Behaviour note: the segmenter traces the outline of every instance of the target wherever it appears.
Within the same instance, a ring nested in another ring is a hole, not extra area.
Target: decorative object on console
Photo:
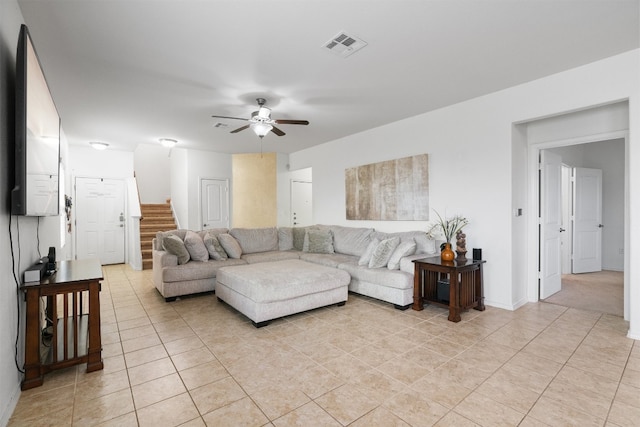
[[[429,204],[428,165],[428,154],[424,154],[349,168],[345,169],[346,220],[406,220],[411,221],[428,220]]]
[[[444,244],[444,248],[441,252],[441,260],[444,261],[453,261],[455,257],[455,254],[451,248],[451,243],[447,242]]]
[[[451,248],[451,240],[460,233],[464,227],[468,224],[468,220],[460,215],[456,215],[450,219],[444,218],[436,211],[434,210],[438,218],[429,228],[427,232],[427,235],[433,238],[434,236],[442,236],[445,240],[444,248],[441,253],[441,259],[444,261],[451,261],[455,258],[455,254]],[[464,249],[464,253],[466,254],[466,249]]]
[[[456,233],[456,248],[457,260],[460,261],[466,260],[466,252],[467,254],[466,245],[466,234],[464,233],[461,230]]]

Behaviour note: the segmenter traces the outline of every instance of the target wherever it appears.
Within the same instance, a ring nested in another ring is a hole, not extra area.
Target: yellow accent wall
[[[232,198],[233,202],[232,227],[275,227],[277,223],[277,157],[276,153],[234,154],[232,158]]]

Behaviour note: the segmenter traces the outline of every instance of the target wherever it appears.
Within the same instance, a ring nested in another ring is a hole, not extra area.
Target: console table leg
[[[423,277],[422,270],[418,264],[415,264],[414,275],[414,289],[413,302],[412,309],[418,311],[422,311],[424,307],[423,298]]]
[[[449,313],[448,320],[454,322],[461,322],[460,309],[460,302],[458,274],[457,272],[453,272],[449,274],[450,290]]]

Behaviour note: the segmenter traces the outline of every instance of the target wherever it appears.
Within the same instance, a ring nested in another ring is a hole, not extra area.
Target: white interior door
[[[292,219],[291,223],[293,227],[303,227],[312,225],[312,182],[292,180],[291,183],[291,193]]]
[[[602,171],[598,169],[574,168],[573,172],[574,178],[573,205],[574,209],[573,234],[573,250],[572,273],[579,273],[602,271]]]
[[[228,180],[222,179],[201,179],[201,217],[202,221],[201,230],[216,228],[229,228],[229,201]]]
[[[541,155],[540,182],[540,251],[540,298],[544,299],[561,290],[561,238],[562,216],[562,181],[561,177],[562,163],[561,156],[543,149]]]
[[[124,263],[125,243],[125,215],[124,182],[120,180],[96,178],[76,178],[76,259],[98,258],[102,265]]]

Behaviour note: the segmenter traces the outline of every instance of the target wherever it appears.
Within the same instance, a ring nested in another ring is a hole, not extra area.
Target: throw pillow
[[[230,258],[234,258],[237,259],[241,257],[242,253],[241,247],[238,242],[234,237],[226,233],[218,235],[218,239],[221,245]]]
[[[228,259],[228,255],[220,244],[216,235],[211,233],[207,233],[203,241],[208,252],[210,257],[215,260],[224,260]]]
[[[198,261],[207,261],[209,258],[209,254],[207,248],[206,248],[202,239],[198,234],[190,230],[186,232],[184,243],[186,248],[189,253],[191,260]]]
[[[399,244],[392,254],[387,264],[387,268],[391,270],[396,270],[400,268],[400,261],[403,257],[412,255],[415,253],[417,245],[415,241],[406,241]]]
[[[374,238],[369,244],[366,249],[365,251],[360,258],[358,262],[358,265],[364,266],[368,266],[369,263],[374,251],[379,244],[381,242],[376,238]]]
[[[299,228],[295,227],[292,229],[293,235],[293,247],[295,250],[302,251],[307,228],[305,227]]]
[[[278,229],[278,236],[279,250],[284,251],[291,250],[294,248],[293,241],[293,228],[289,227],[282,227]]]
[[[190,255],[185,246],[184,242],[177,236],[168,234],[163,237],[163,247],[165,251],[172,254],[177,256],[179,265],[187,263],[190,259]]]
[[[369,264],[369,268],[377,268],[386,267],[391,256],[396,248],[400,243],[400,239],[401,238],[397,237],[386,239],[381,241],[375,249],[371,257]]]
[[[331,254],[335,253],[333,243],[333,236],[330,230],[308,230],[305,236],[304,251],[307,252],[314,253]]]

